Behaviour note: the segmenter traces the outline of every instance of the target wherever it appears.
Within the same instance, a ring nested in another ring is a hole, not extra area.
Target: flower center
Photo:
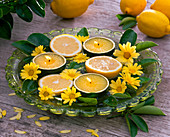
[[[34,72],[33,70],[29,70],[28,74],[30,75],[28,76],[33,76]]]
[[[75,99],[75,94],[70,94],[69,97],[71,99]]]
[[[120,92],[122,91],[122,87],[120,85],[118,88],[117,86],[117,91]]]
[[[124,52],[124,58],[129,59],[131,56],[132,55],[128,52]]]
[[[76,75],[72,73],[68,75],[71,77],[74,77]]]
[[[45,97],[49,96],[49,94],[46,90],[43,94]]]
[[[132,73],[135,73],[136,72],[135,69],[130,69],[131,74]]]

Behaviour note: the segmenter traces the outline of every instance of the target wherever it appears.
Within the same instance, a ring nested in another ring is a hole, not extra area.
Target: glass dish
[[[162,75],[163,72],[161,67],[162,65],[157,53],[149,49],[140,52],[141,55],[139,59],[140,60],[144,58],[153,58],[157,60],[158,60],[158,62],[148,66],[146,70],[144,70],[145,76],[145,77],[149,77],[151,80],[147,83],[146,83],[137,91],[137,95],[134,97],[118,104],[116,107],[111,107],[107,106],[107,107],[102,106],[94,107],[70,107],[67,105],[62,105],[61,101],[55,100],[42,101],[38,96],[32,95],[26,95],[22,90],[22,83],[20,79],[19,78],[19,71],[21,68],[22,64],[21,60],[27,56],[19,50],[18,49],[13,52],[12,56],[8,59],[6,69],[6,78],[8,82],[10,88],[15,91],[17,95],[25,100],[28,104],[32,105],[36,105],[39,109],[47,111],[48,110],[53,113],[56,114],[65,114],[69,116],[79,116],[79,115],[87,117],[92,117],[96,115],[109,115],[113,110],[117,112],[119,112],[123,111],[128,107],[133,107],[137,105],[140,101],[143,101],[150,97],[152,93],[156,91],[158,85],[160,84]],[[88,30],[90,37],[97,36],[102,36],[107,37],[115,41],[116,45],[117,49],[118,47],[118,43],[122,34],[121,32],[117,31],[112,31],[107,29],[89,28],[88,29]],[[65,28],[67,29],[58,30],[54,30],[48,33],[44,34],[50,38],[50,39],[57,35],[64,34],[70,34],[74,35],[82,28]]]

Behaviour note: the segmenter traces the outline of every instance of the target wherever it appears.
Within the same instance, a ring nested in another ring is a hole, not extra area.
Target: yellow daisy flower
[[[68,87],[67,90],[64,91],[64,93],[61,93],[61,98],[65,101],[63,103],[65,104],[69,102],[69,106],[71,106],[73,102],[76,102],[76,98],[80,97],[81,95],[81,93],[79,92],[76,93],[76,88],[74,87],[72,87],[72,89]]]
[[[133,76],[132,78],[130,73],[123,73],[121,74],[120,72],[120,76],[121,75],[123,80],[126,82],[128,82],[126,83],[130,85],[134,88],[137,89],[137,86],[140,86],[140,82],[139,77],[135,77],[135,79]]]
[[[43,45],[39,45],[41,46],[36,47],[34,51],[32,52],[31,56],[35,56],[41,53],[45,53],[45,50],[44,52],[45,48],[43,48]]]
[[[39,69],[38,71],[39,65],[35,65],[37,64],[31,62],[30,64],[26,64],[23,68],[25,69],[21,70],[21,73],[20,74],[22,79],[29,79],[32,80],[30,79],[37,80],[38,76],[37,74],[40,74],[41,72]]]
[[[41,99],[42,100],[54,99],[53,98],[54,94],[52,90],[52,88],[48,88],[48,86],[43,86],[43,88],[39,88],[37,89],[41,92],[39,92],[39,96]]]
[[[127,87],[125,81],[121,82],[120,77],[116,80],[116,82],[113,80],[111,80],[111,85],[110,83],[111,90],[109,91],[112,95],[116,93],[122,93],[122,95],[125,91]]]
[[[89,36],[83,36],[77,35],[79,36],[76,35],[74,36],[82,42],[85,42],[88,38],[89,40]]]
[[[80,53],[72,59],[74,60],[74,61],[78,63],[80,63],[84,62],[88,59],[90,58],[86,56],[88,55],[81,53]]]
[[[143,69],[142,68],[140,64],[139,67],[137,63],[136,62],[133,66],[133,64],[129,64],[126,66],[124,66],[122,72],[125,73],[129,73],[133,75],[139,75],[143,74],[143,72],[139,70]]]
[[[81,75],[81,73],[75,69],[66,69],[61,72],[63,73],[60,73],[61,77],[69,80],[73,80],[74,79],[80,75]]]
[[[131,43],[129,42],[127,42],[126,45],[124,43],[123,46],[120,44],[119,45],[120,50],[114,50],[116,51],[112,54],[117,57],[116,59],[121,62],[121,63],[126,65],[130,63],[133,63],[133,59],[135,58],[139,58],[137,57],[141,54],[137,53],[136,52],[136,46],[131,46]]]

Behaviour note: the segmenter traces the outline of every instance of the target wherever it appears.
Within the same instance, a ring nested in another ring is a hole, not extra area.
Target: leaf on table
[[[159,45],[151,41],[145,41],[143,42],[137,43],[136,48],[136,52],[139,52],[146,49],[157,46]]]
[[[134,122],[138,127],[139,128],[143,131],[146,132],[148,132],[148,127],[146,123],[143,119],[144,118],[142,118],[139,116],[132,114],[131,115],[131,116]]]
[[[148,105],[146,106],[144,106],[138,109],[133,112],[135,114],[140,114],[153,115],[160,115],[165,116],[165,115],[162,111],[162,110],[154,106]]]
[[[120,22],[119,26],[121,26],[127,23],[132,21],[136,21],[136,18],[134,17],[126,17]]]
[[[133,27],[137,24],[137,21],[135,20],[131,21],[128,22],[123,24],[123,28],[121,29],[125,30]]]
[[[86,37],[84,36],[89,36],[88,31],[84,26],[77,34],[77,36],[81,35],[79,36],[83,36]]]
[[[135,137],[137,134],[138,129],[135,123],[128,117],[128,112],[125,116],[126,122],[128,126],[128,127],[131,137]]]
[[[154,104],[155,100],[154,96],[152,94],[152,96],[148,98],[148,99],[144,101],[146,103],[143,105],[150,105]]]
[[[25,91],[26,94],[30,94],[29,93],[38,89],[38,82],[33,80],[24,80],[22,87],[22,91]]]
[[[120,20],[122,20],[127,17],[133,17],[133,16],[126,14],[117,14],[116,17]]]
[[[42,8],[45,9],[45,4],[44,0],[37,0],[37,1]]]
[[[37,14],[38,16],[43,17],[45,16],[45,11],[44,8],[41,7],[42,6],[42,1],[41,2],[40,1],[36,1],[36,0],[29,0],[27,1],[27,4],[35,14]],[[40,3],[39,3],[40,2]]]
[[[13,42],[12,45],[13,46],[17,48],[23,52],[28,55],[31,55],[32,51],[35,49],[35,45],[34,45],[28,41],[24,40],[20,40],[20,41]]]
[[[0,38],[8,39],[8,41],[11,37],[11,25],[9,24],[10,23],[2,19],[0,19],[0,25],[1,23],[0,28]]]
[[[27,22],[31,22],[33,18],[33,15],[30,9],[25,5],[18,5],[16,8],[16,12],[18,16],[22,19]]]
[[[137,33],[132,30],[133,29],[129,29],[125,31],[122,36],[119,43],[122,44],[127,44],[125,43],[129,42],[132,44],[130,45],[135,45],[137,38]]]
[[[138,109],[143,106],[144,106],[145,102],[142,102],[140,103],[134,107],[130,109],[130,111],[134,111]]]
[[[159,62],[155,59],[150,58],[146,58],[144,59],[140,60],[142,61],[136,62],[143,67],[145,67],[152,64],[156,62]]]

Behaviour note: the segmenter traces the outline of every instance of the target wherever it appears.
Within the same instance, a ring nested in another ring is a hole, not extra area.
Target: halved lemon
[[[67,34],[63,34],[58,36],[57,36],[52,39],[50,43],[50,47],[52,51],[58,54],[62,55],[66,57],[72,57],[79,53],[80,51],[81,53],[82,48],[82,44],[80,40],[78,40],[75,36]]]
[[[110,79],[116,77],[118,75],[122,68],[122,64],[120,62],[113,58],[108,56],[95,56],[97,57],[93,57],[87,60],[85,64],[86,70],[87,72],[92,73],[98,73],[103,75]]]
[[[67,89],[67,87],[70,87],[71,88],[73,84],[73,81],[70,80],[64,79],[58,74],[50,74],[52,75],[48,75],[43,77],[39,80],[39,83],[38,83],[41,88],[44,86],[49,86],[47,87],[52,88],[54,93],[58,95],[62,93],[63,91]]]

